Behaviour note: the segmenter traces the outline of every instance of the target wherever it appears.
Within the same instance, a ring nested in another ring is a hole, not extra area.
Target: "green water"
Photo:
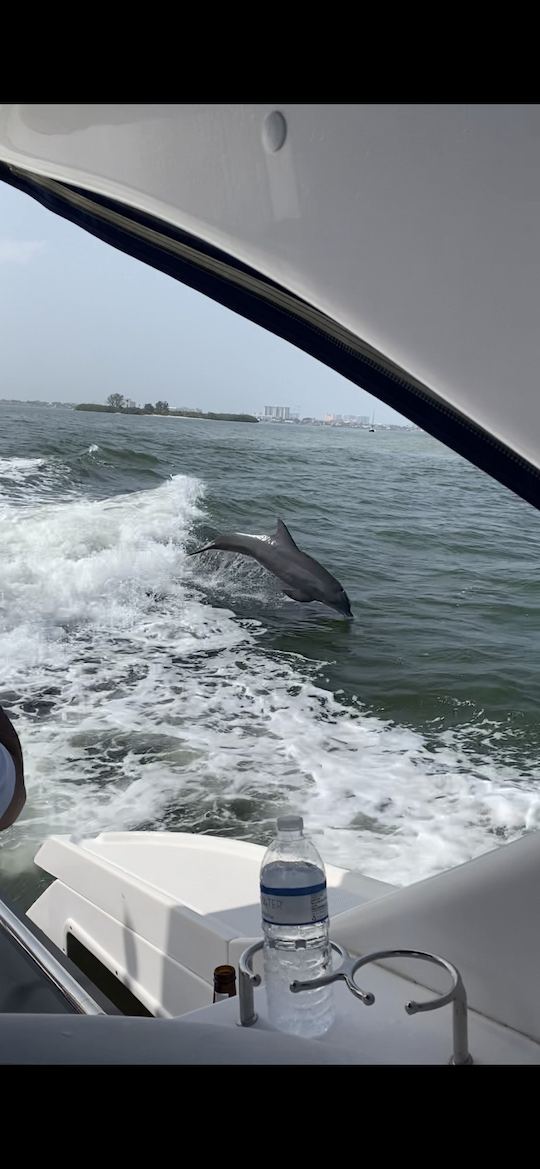
[[[17,721],[27,760],[28,802],[23,818],[0,841],[3,882],[17,899],[27,902],[38,881],[31,857],[48,832],[88,832],[139,827],[223,833],[265,842],[277,811],[293,807],[303,812],[325,858],[403,884],[460,862],[540,824],[538,705],[540,519],[535,511],[420,432],[353,431],[299,426],[255,425],[77,413],[70,410],[3,406],[0,440],[1,625],[0,701]],[[271,532],[282,516],[298,544],[338,577],[350,597],[356,621],[348,623],[320,605],[296,605],[255,563],[225,554],[191,560],[186,554],[218,529]]]

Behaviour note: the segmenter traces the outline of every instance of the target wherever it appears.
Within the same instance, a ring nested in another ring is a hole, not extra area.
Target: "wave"
[[[324,687],[324,663],[270,650],[261,643],[262,625],[234,615],[238,597],[272,588],[262,573],[229,558],[213,568],[187,557],[195,527],[208,523],[201,480],[178,474],[156,488],[99,500],[76,498],[21,509],[16,522],[4,525],[0,593],[3,599],[0,701],[15,715],[24,747],[29,794],[26,812],[0,847],[11,869],[26,867],[41,840],[52,831],[87,835],[101,830],[146,827],[218,832],[264,841],[273,818],[287,806],[301,810],[326,859],[394,883],[407,883],[456,864],[540,824],[540,800],[531,777],[473,759],[458,738],[427,741],[421,734],[376,717],[354,701],[345,702]],[[41,460],[19,460],[31,473],[44,471]],[[211,603],[212,589],[219,591],[219,603]]]
[[[10,484],[17,484],[23,482],[29,477],[35,475],[36,471],[44,465],[45,461],[43,458],[32,458],[12,457],[10,458],[0,457],[0,482],[4,482]]]
[[[67,499],[72,498],[77,492],[72,480],[71,469],[67,464],[56,458],[49,459],[44,457],[25,458],[19,457],[1,457],[0,462],[0,516],[9,509],[38,504],[60,496]]]

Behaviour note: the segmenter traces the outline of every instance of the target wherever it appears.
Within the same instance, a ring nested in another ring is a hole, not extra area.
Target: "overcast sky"
[[[377,422],[404,422],[398,414],[294,347],[168,277],[119,252],[47,210],[27,196],[0,182],[0,398],[104,402],[109,393],[117,391],[141,403],[165,398],[172,407],[193,406],[206,410],[259,412],[266,404],[288,405],[304,416],[322,416],[325,412],[374,415]]]

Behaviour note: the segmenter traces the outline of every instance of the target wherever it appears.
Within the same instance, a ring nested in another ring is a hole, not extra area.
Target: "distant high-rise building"
[[[282,420],[290,420],[290,406],[265,406],[264,411],[264,418],[274,418]]]

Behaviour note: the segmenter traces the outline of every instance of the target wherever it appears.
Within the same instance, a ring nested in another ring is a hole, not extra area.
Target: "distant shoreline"
[[[336,420],[329,421],[315,417],[308,417],[289,419],[278,419],[242,413],[200,411],[185,409],[146,409],[134,406],[120,407],[97,403],[81,403],[27,399],[0,398],[0,406],[28,406],[43,409],[60,408],[90,412],[143,415],[149,417],[156,415],[160,417],[181,417],[208,420],[246,422],[261,422],[267,425],[294,426],[310,426],[322,429],[336,429],[391,432],[422,433],[421,428],[411,423],[405,422],[401,424],[384,422],[374,423],[374,427]]]
[[[148,417],[176,417],[220,421],[244,422],[249,423],[258,423],[259,419],[252,415],[247,414],[229,413],[205,412],[171,409],[164,411],[148,411],[138,407],[117,408],[101,404],[84,403],[75,405],[74,409],[78,411],[127,415],[138,415]]]

